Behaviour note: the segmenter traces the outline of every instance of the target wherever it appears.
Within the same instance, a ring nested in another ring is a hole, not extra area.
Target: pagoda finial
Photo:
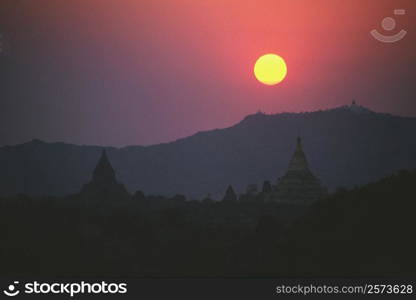
[[[301,149],[302,147],[301,137],[299,135],[297,138],[297,149]]]
[[[297,139],[297,143],[295,151],[289,164],[289,168],[287,168],[291,171],[296,170],[304,170],[308,169],[308,165],[305,154],[304,153],[302,147],[302,141],[300,136],[298,136]]]

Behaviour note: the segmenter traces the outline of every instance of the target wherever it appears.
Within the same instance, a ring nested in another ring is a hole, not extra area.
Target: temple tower
[[[107,154],[105,150],[103,150],[100,158],[93,172],[92,178],[90,182],[84,185],[81,191],[81,195],[85,196],[89,202],[93,203],[96,200],[102,202],[106,200],[114,200],[123,199],[127,197],[128,193],[126,189],[123,184],[119,183],[116,179],[115,172],[108,158]]]
[[[323,186],[318,178],[313,174],[309,168],[306,156],[303,150],[301,138],[298,136],[296,147],[291,159],[287,170],[284,176],[279,179],[272,195],[272,199],[279,202],[295,203],[299,204],[303,203],[307,204],[323,197],[327,194],[327,189]]]
[[[92,182],[106,184],[112,184],[116,183],[116,181],[115,172],[108,159],[107,154],[105,150],[103,150],[100,158],[93,172]]]
[[[306,156],[302,148],[301,138],[299,136],[297,139],[297,143],[295,151],[290,161],[288,169],[288,172],[305,172],[309,169],[307,161]]]

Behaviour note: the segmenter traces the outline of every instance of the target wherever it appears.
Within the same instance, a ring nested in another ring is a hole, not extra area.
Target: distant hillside
[[[273,115],[257,114],[247,116],[239,123],[229,128],[200,132],[192,136],[169,143],[143,147],[133,146],[122,148],[108,148],[108,155],[117,173],[118,177],[128,188],[132,192],[139,189],[148,194],[162,194],[169,195],[180,193],[195,197],[201,197],[209,193],[215,198],[223,194],[228,184],[232,184],[238,191],[242,191],[248,183],[260,183],[264,180],[276,181],[284,172],[295,146],[297,136],[302,135],[304,147],[311,169],[331,189],[341,186],[349,187],[373,181],[400,169],[416,168],[416,140],[414,136],[416,129],[416,118],[395,116],[375,113],[356,105],[329,110],[304,113],[285,113]],[[89,178],[101,152],[101,148],[93,146],[79,146],[61,143],[47,143],[37,140],[28,143],[0,148],[0,194],[5,195],[21,193],[36,195],[46,194],[63,195],[77,192]]]

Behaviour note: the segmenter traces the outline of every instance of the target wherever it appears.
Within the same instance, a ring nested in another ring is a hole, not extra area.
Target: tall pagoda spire
[[[115,172],[108,159],[107,154],[105,149],[103,149],[101,156],[98,163],[93,172],[93,181],[98,182],[114,182],[116,181]]]
[[[297,136],[297,143],[295,151],[291,159],[289,164],[288,171],[302,171],[307,170],[309,169],[307,161],[306,156],[303,150],[302,145],[301,137]]]
[[[286,173],[278,181],[272,196],[276,201],[292,203],[301,203],[306,204],[323,197],[327,194],[326,187],[322,186],[319,179],[313,175],[309,168],[305,153],[303,152],[302,141],[298,136],[297,141],[296,148],[291,159]]]
[[[129,195],[123,184],[119,183],[116,178],[115,172],[109,160],[105,148],[102,152],[98,162],[93,172],[92,179],[90,182],[84,185],[81,191],[81,194],[85,195],[91,203],[91,199],[97,198],[98,199],[103,200],[107,198],[111,200],[125,198]]]

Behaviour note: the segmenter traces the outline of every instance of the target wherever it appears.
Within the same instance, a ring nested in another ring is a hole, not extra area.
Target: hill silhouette
[[[249,184],[255,183],[259,185],[265,180],[270,180],[274,185],[278,177],[284,174],[295,145],[296,136],[301,135],[311,168],[329,189],[333,190],[340,186],[350,187],[371,182],[400,169],[408,169],[416,167],[416,140],[412,137],[416,129],[416,118],[395,116],[373,112],[363,107],[354,104],[328,110],[303,113],[285,113],[270,115],[259,113],[248,116],[232,127],[207,131],[169,143],[150,146],[132,146],[121,148],[106,148],[108,155],[117,171],[118,178],[131,193],[141,190],[148,194],[173,195],[179,193],[201,198],[210,193],[213,198],[220,199],[230,183],[239,194]],[[80,146],[62,143],[48,143],[36,140],[24,144],[0,147],[0,195],[9,195],[21,193],[31,195],[66,195],[77,192],[89,178],[103,147],[91,146]]]

